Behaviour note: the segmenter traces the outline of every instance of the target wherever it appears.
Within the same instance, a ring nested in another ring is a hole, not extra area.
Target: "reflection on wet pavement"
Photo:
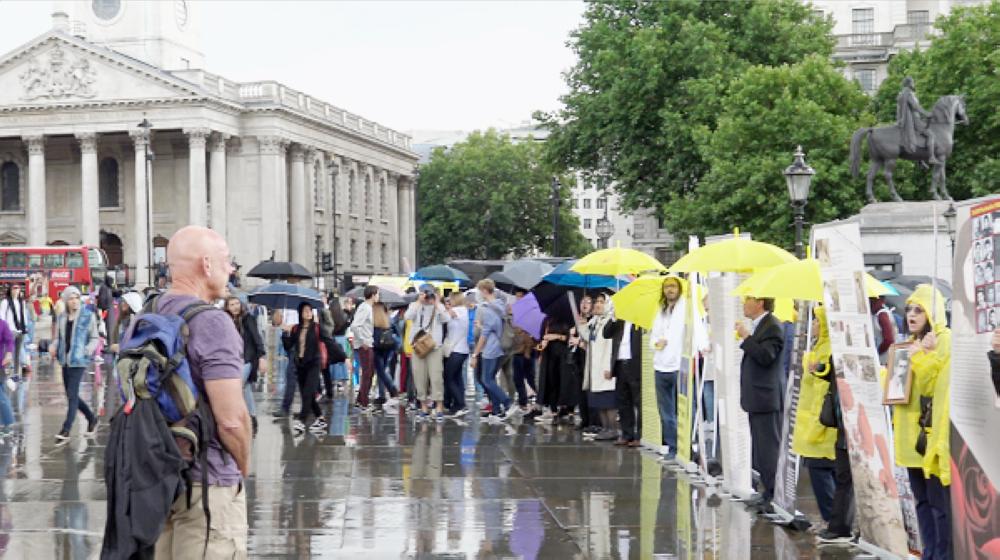
[[[274,423],[263,416],[254,450],[252,474],[247,482],[251,558],[390,558],[521,558],[532,559],[617,558],[834,559],[855,557],[853,549],[816,548],[811,534],[785,531],[749,514],[741,505],[675,474],[652,454],[584,441],[571,426],[482,425],[473,417],[462,423],[416,424],[407,416],[350,416],[347,397],[322,405],[331,418],[329,434],[294,437],[287,422]],[[53,440],[66,410],[59,371],[44,365],[15,395],[22,437],[0,441],[0,558],[97,558],[106,514],[103,475],[107,420],[117,406],[117,390],[110,386],[94,392],[94,375],[88,376],[81,395],[95,405],[106,394],[107,411],[96,439],[83,439],[78,421],[70,444],[56,448]],[[818,516],[814,503],[804,497],[802,508],[815,520]],[[274,404],[267,393],[257,396],[262,413]],[[811,496],[806,479],[800,485],[802,496]]]

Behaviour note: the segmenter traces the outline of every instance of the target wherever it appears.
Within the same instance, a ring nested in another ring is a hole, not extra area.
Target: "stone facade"
[[[0,178],[6,187],[0,212],[0,243],[42,245],[63,242],[105,246],[113,265],[118,253],[125,265],[137,268],[136,283],[145,284],[153,239],[166,238],[188,223],[209,226],[226,236],[236,262],[248,267],[273,254],[279,260],[292,259],[314,270],[318,252],[335,252],[338,273],[396,273],[415,265],[413,178],[417,157],[410,147],[411,138],[276,82],[236,83],[200,70],[166,70],[70,33],[69,18],[56,13],[54,29],[0,58]],[[153,126],[150,134],[137,125],[146,118]]]

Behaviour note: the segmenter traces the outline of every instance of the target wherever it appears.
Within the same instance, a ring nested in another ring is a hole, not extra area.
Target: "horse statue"
[[[868,138],[870,167],[867,175],[866,194],[868,203],[878,202],[873,193],[873,180],[882,167],[893,200],[898,202],[902,200],[895,188],[892,178],[897,159],[904,159],[931,166],[933,170],[930,192],[934,200],[951,199],[946,188],[946,160],[951,155],[954,145],[953,135],[956,122],[968,125],[964,97],[959,95],[945,95],[938,100],[931,111],[926,127],[926,133],[934,137],[933,159],[927,149],[926,140],[912,150],[907,150],[902,137],[903,131],[899,125],[860,128],[853,134],[850,151],[851,173],[857,179],[860,167],[862,141]]]

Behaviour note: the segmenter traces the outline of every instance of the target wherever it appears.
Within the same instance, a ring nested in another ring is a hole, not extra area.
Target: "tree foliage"
[[[484,133],[476,132],[450,149],[437,148],[428,163],[421,168],[417,186],[421,263],[439,263],[451,258],[498,259],[509,255],[518,256],[551,250],[552,228],[551,168],[542,163],[542,146],[533,142],[512,143],[508,136],[489,130]],[[579,222],[569,207],[572,176],[561,179],[560,255],[577,256],[593,249],[578,230]]]
[[[929,111],[940,95],[965,94],[969,126],[956,126],[954,152],[947,162],[949,191],[957,200],[997,192],[996,179],[1000,173],[1000,79],[1000,0],[985,5],[956,8],[947,16],[934,23],[940,33],[925,49],[900,53],[890,61],[888,78],[883,82],[873,103],[880,122],[890,123],[895,121],[896,98],[904,76],[913,76],[921,103]],[[901,194],[906,198],[927,198],[928,172],[902,161],[895,178]]]
[[[600,185],[615,185],[626,208],[648,207],[661,208],[665,203],[688,198],[711,167],[695,140],[699,131],[715,129],[731,85],[746,69],[756,65],[777,65],[799,62],[811,53],[829,57],[833,44],[830,21],[820,18],[801,0],[659,1],[625,0],[599,0],[588,4],[583,26],[572,34],[570,43],[579,60],[566,76],[570,92],[563,99],[565,109],[552,114],[535,116],[553,130],[546,144],[549,161],[568,169],[586,170]]]

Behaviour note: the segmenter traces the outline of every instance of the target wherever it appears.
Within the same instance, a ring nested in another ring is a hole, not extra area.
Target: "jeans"
[[[331,364],[332,381],[347,381],[348,378],[346,362],[339,363]],[[343,336],[337,336],[335,339],[336,343],[345,349],[345,354],[350,354],[347,351],[347,339]]]
[[[286,413],[290,411],[293,403],[297,381],[296,368],[294,360],[286,357],[284,389],[281,407],[281,410]]]
[[[379,386],[379,394],[383,399],[387,391],[391,397],[395,398],[398,394],[394,381],[394,375],[388,371],[389,364],[395,351],[374,351],[374,360],[375,372],[378,378]]]
[[[454,352],[452,352],[446,360],[444,367],[444,407],[453,412],[466,408],[465,399],[464,368],[468,355]]]
[[[63,367],[63,381],[68,403],[67,415],[62,427],[62,431],[69,432],[72,428],[76,416],[78,412],[82,412],[87,419],[88,423],[94,420],[95,416],[89,407],[79,396],[79,388],[86,368],[82,367]]]
[[[244,363],[243,370],[243,394],[247,409],[251,417],[256,417],[256,410],[255,401],[252,389],[252,385],[249,381],[249,378],[252,371],[252,363]]]
[[[14,423],[14,415],[7,392],[7,389],[5,381],[5,376],[0,375],[0,425],[4,426],[8,426]]]
[[[537,392],[534,371],[534,360],[530,357],[526,357],[522,355],[514,355],[513,360],[514,376],[513,381],[516,389],[518,402],[519,406],[524,407],[528,405],[528,398],[527,387],[530,387],[533,391]]]
[[[834,493],[830,522],[828,526],[829,530],[839,535],[851,535],[856,511],[855,506],[852,475],[850,468],[850,459],[847,450],[838,445],[835,451],[835,468],[834,473],[836,485]]]
[[[360,387],[357,396],[357,403],[363,407],[369,406],[369,395],[371,388],[372,379],[375,367],[374,360],[374,350],[370,347],[362,347],[357,349],[355,353],[358,357],[360,363],[361,375]]]
[[[807,466],[811,485],[822,520],[826,522],[831,522],[836,485],[835,470],[832,460],[823,458],[804,458],[803,463]]]
[[[662,443],[668,446],[671,452],[676,453],[677,449],[677,375],[678,371],[667,372],[655,371],[655,382],[657,401],[661,423]]]
[[[912,490],[915,498],[919,529],[923,546],[922,559],[927,560],[951,560],[951,537],[949,489],[942,486],[938,477],[925,478],[921,468],[907,468]]]
[[[482,384],[491,403],[493,414],[501,414],[511,403],[510,397],[503,392],[497,383],[497,372],[502,358],[492,358],[494,359],[482,358]]]

